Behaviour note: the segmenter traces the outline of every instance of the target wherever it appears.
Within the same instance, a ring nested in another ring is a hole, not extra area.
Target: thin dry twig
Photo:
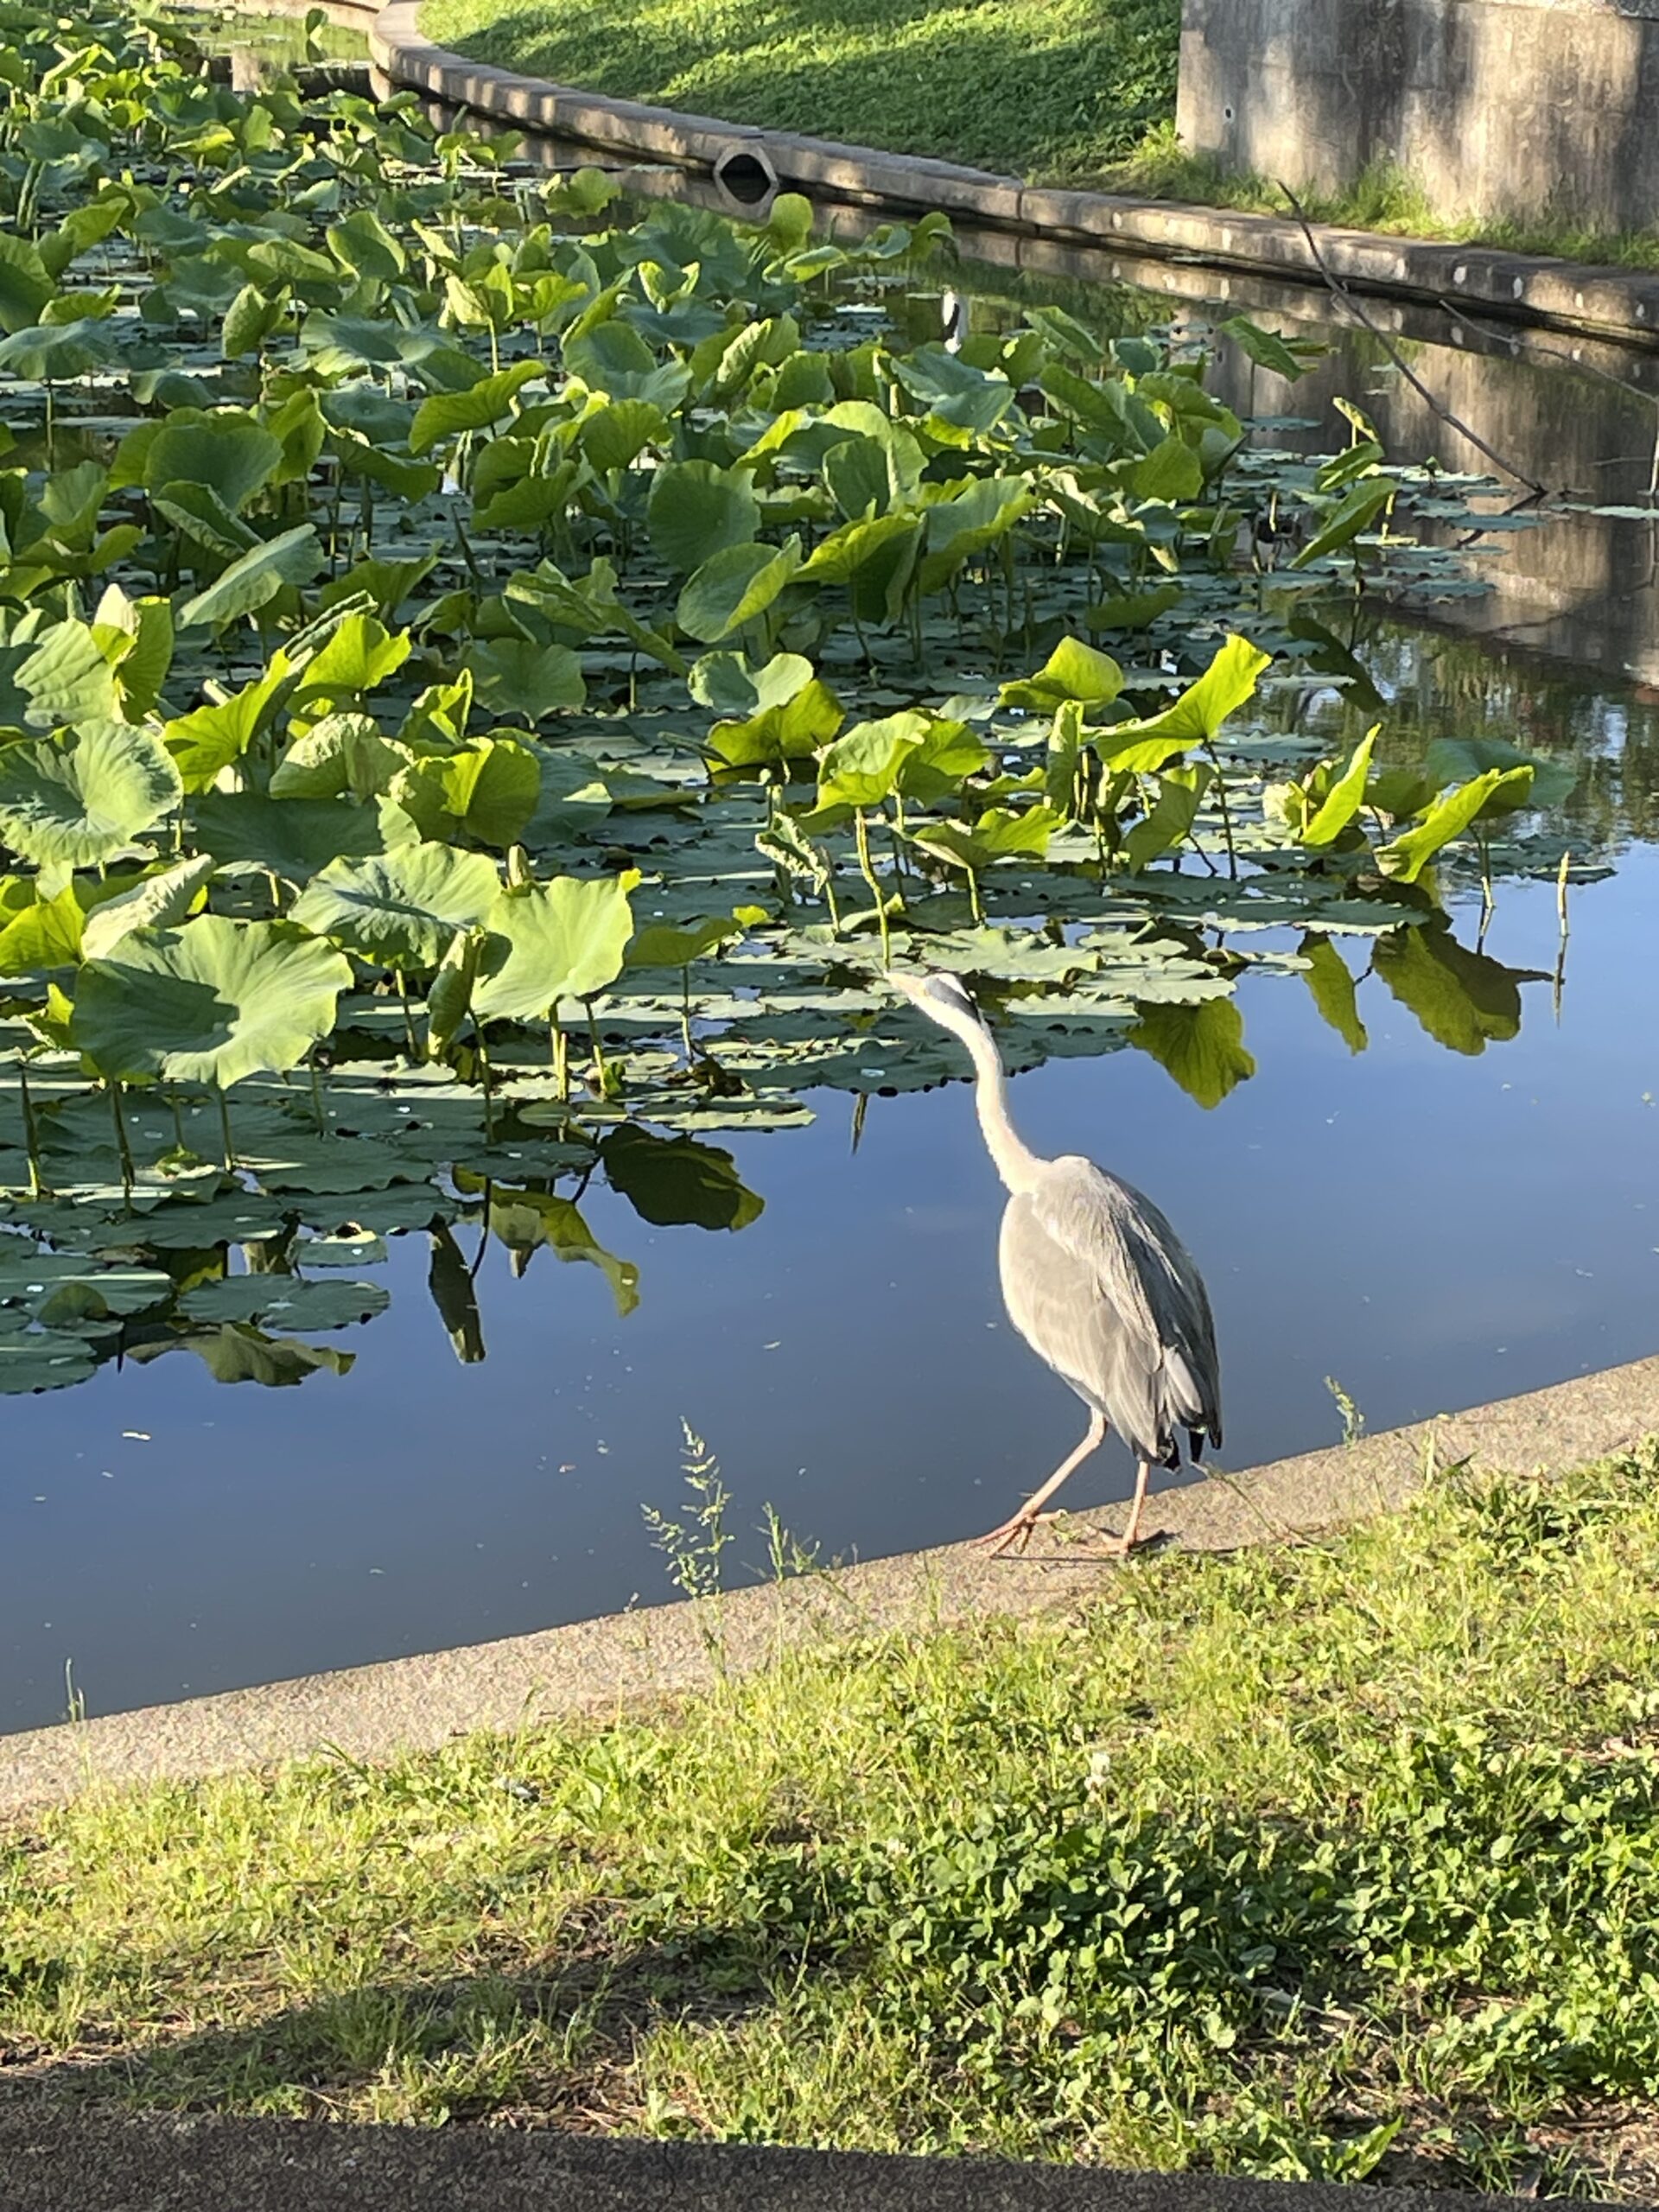
[[[1461,419],[1452,413],[1414,372],[1385,331],[1380,327],[1346,284],[1332,272],[1320,251],[1311,226],[1298,198],[1281,179],[1277,183],[1296,218],[1319,273],[1334,297],[1378,340],[1402,376],[1447,426],[1467,441],[1500,470],[1529,489],[1535,496],[1548,496],[1548,487],[1503,458]]]

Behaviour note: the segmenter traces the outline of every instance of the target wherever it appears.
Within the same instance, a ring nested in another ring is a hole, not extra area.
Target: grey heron
[[[1179,1432],[1184,1429],[1196,1465],[1205,1437],[1218,1449],[1222,1441],[1218,1366],[1211,1306],[1198,1268],[1162,1212],[1139,1191],[1079,1155],[1041,1160],[1019,1137],[1008,1116],[1006,1074],[992,1033],[963,986],[952,976],[891,973],[886,980],[965,1046],[974,1063],[977,1116],[991,1157],[1010,1195],[1001,1222],[998,1260],[1005,1305],[1016,1330],[1090,1408],[1087,1435],[1018,1512],[982,1541],[995,1554],[1027,1543],[1050,1497],[1115,1427],[1137,1457],[1136,1485],[1125,1531],[1105,1542],[1121,1554],[1136,1546],[1151,1467],[1180,1465]]]

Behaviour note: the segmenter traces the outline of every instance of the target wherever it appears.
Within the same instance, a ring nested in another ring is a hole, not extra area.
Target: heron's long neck
[[[982,1133],[1001,1180],[1009,1190],[1016,1192],[1031,1187],[1041,1163],[1015,1132],[1007,1109],[1007,1080],[995,1041],[988,1030],[976,1024],[959,1032],[975,1063],[976,1109]]]

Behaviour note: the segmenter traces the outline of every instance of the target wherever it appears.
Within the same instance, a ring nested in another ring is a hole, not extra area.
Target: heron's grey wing
[[[1046,1166],[1034,1185],[1012,1198],[1004,1215],[1001,1250],[1002,1286],[1011,1319],[1027,1342],[1112,1423],[1141,1457],[1161,1463],[1176,1453],[1178,1428],[1221,1436],[1218,1368],[1210,1306],[1197,1268],[1165,1217],[1145,1196],[1081,1158],[1062,1158]]]

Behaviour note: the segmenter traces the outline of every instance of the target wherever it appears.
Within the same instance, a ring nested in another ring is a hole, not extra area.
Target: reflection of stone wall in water
[[[1605,230],[1645,227],[1659,213],[1659,134],[1652,127],[1653,86],[1659,74],[1659,0],[1184,0],[1177,125],[1186,145],[1236,169],[1282,180],[1302,190],[1340,191],[1371,164],[1399,166],[1447,213],[1536,219],[1555,213]]]
[[[1477,559],[1489,591],[1440,606],[1435,618],[1461,630],[1500,636],[1532,650],[1659,685],[1659,522],[1574,513],[1486,537]],[[1659,418],[1653,399],[1560,364],[1406,342],[1403,354],[1442,407],[1475,429],[1489,445],[1556,493],[1597,505],[1647,505]],[[1338,394],[1357,399],[1372,416],[1390,459],[1410,461],[1431,454],[1451,469],[1492,474],[1490,462],[1405,381],[1372,337],[1353,334],[1294,388],[1228,347],[1217,372],[1216,390],[1240,413],[1316,417],[1318,432],[1284,433],[1278,442],[1333,449],[1348,442],[1349,427],[1331,404]],[[1527,496],[1521,486],[1508,486],[1517,502]]]

